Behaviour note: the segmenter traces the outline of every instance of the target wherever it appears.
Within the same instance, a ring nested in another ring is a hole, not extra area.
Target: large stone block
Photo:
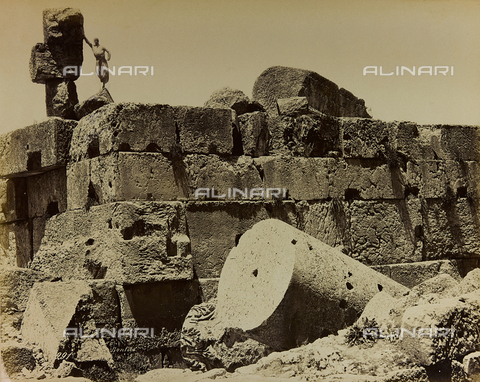
[[[314,72],[300,69],[278,66],[267,68],[256,80],[253,89],[253,100],[259,102],[271,114],[277,114],[277,107],[276,103],[277,99],[289,98],[298,96],[307,98],[309,106],[319,111],[332,116],[369,118],[364,101],[355,97],[353,94],[342,88],[340,89],[336,84]]]
[[[12,222],[14,221],[27,219],[28,215],[27,179],[28,178],[13,178],[11,179],[0,179],[0,223]]]
[[[30,264],[33,255],[32,248],[32,220],[26,220],[4,224],[0,224],[0,261],[2,265],[16,266],[24,268]]]
[[[343,157],[349,158],[385,159],[394,156],[395,153],[391,143],[391,133],[388,123],[379,120],[354,118],[339,118],[342,133],[343,151]]]
[[[67,182],[65,168],[60,168],[37,175],[26,178],[27,183],[28,203],[28,218],[43,217],[49,217],[66,210],[67,206]]]
[[[248,155],[253,157],[257,157],[265,155],[268,155],[269,142],[270,138],[270,133],[268,129],[268,124],[267,120],[268,116],[265,112],[257,111],[255,112],[243,114],[238,117],[240,134],[241,135],[242,145],[244,155]]]
[[[412,200],[370,201],[353,201],[348,208],[348,215],[349,239],[348,254],[355,259],[367,265],[378,265],[421,261],[423,253],[421,204],[417,198]]]
[[[148,153],[120,152],[81,161],[70,165],[67,172],[68,208],[75,209],[118,201],[139,200],[153,201],[174,200],[188,196],[188,181],[185,177],[186,172],[182,161],[173,162],[160,153]]]
[[[225,202],[194,202],[187,203],[186,210],[187,220],[196,275],[200,278],[212,278],[219,277],[224,262],[229,252],[237,243],[242,234],[256,223],[262,220],[270,218],[278,218],[291,224],[296,225],[295,203],[285,202],[279,204],[272,202],[249,201]]]
[[[76,86],[73,80],[67,79],[54,79],[46,81],[46,112],[48,117],[59,117],[67,119],[72,119],[76,120],[76,116],[74,110],[75,105],[78,104],[78,96],[76,90]]]
[[[82,118],[74,132],[72,139],[72,146],[70,154],[73,161],[77,161],[119,151],[150,152],[160,152],[169,153],[176,144],[176,130],[174,118],[174,109],[168,105],[154,104],[121,103],[117,104],[110,104],[99,109]]]
[[[0,136],[0,176],[23,175],[27,175],[34,174],[45,171],[52,167],[66,165],[73,130],[78,123],[75,121],[69,121],[59,118],[50,118],[45,121],[20,129],[11,132]]]
[[[480,152],[479,145],[480,139],[478,126],[439,125],[434,125],[432,126],[424,126],[434,132],[431,137],[431,144],[438,159],[472,161],[479,161],[480,157]]]
[[[219,108],[229,108],[234,109],[238,117],[239,116],[246,113],[250,113],[258,111],[263,111],[263,108],[258,103],[250,101],[250,99],[240,90],[236,89],[232,89],[228,87],[223,88],[213,92],[209,99],[205,102],[204,107]]]
[[[288,192],[288,196],[296,200],[307,200],[326,199],[329,195],[329,186],[328,173],[330,162],[335,163],[335,160],[330,158],[299,158],[283,156],[277,157],[263,157],[254,159],[255,164],[263,171],[264,188],[285,188]]]
[[[54,216],[47,221],[43,240],[30,268],[42,271],[46,274],[66,280],[73,279],[110,279],[122,283],[133,283],[173,280],[187,280],[193,278],[192,260],[190,254],[190,243],[187,234],[184,210],[180,202],[165,203],[151,202],[137,203],[121,202],[92,207],[89,211],[81,210],[68,211]]]
[[[180,142],[180,146],[183,153],[214,154],[232,154],[233,146],[233,129],[235,126],[235,121],[231,110],[227,109],[220,109],[184,106],[174,106],[175,114],[175,121],[177,126]]]
[[[190,198],[195,197],[195,190],[202,188],[210,190],[208,199],[215,199],[213,194],[217,196],[216,199],[233,199],[237,198],[250,199],[250,191],[254,188],[263,188],[263,182],[259,172],[256,167],[254,162],[251,157],[245,157],[247,156],[224,158],[214,155],[205,156],[192,154],[186,156],[184,161],[190,182]],[[248,189],[245,196],[238,194],[233,195],[233,188],[239,189],[245,194],[245,189]],[[205,194],[198,193],[200,197]],[[224,197],[218,198],[219,195]]]
[[[307,341],[313,341],[352,324],[359,316],[370,299],[381,290],[400,297],[408,289],[314,238],[277,219],[269,219],[258,223],[241,237],[238,245],[232,249],[223,267],[218,290],[218,301],[216,312],[219,327],[241,329],[253,338],[278,350],[291,348]]]
[[[480,224],[478,219],[479,213],[479,206],[478,199],[468,198],[459,198],[451,195],[439,200],[428,200],[424,201],[422,211],[424,223],[425,249],[426,255],[428,260],[459,258],[478,258],[480,251]]]

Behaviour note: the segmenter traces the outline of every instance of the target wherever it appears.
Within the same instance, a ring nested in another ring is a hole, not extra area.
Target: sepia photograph
[[[3,0],[0,18],[0,116],[0,381],[128,382],[480,382],[480,0],[448,0],[103,0]]]

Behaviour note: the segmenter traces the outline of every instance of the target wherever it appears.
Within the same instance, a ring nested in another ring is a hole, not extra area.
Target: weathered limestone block
[[[271,135],[270,146],[275,154],[284,152],[291,153],[296,156],[313,157],[322,157],[329,156],[338,157],[341,153],[340,126],[336,118],[312,110],[312,113],[301,115],[296,117],[284,116],[278,119],[274,117],[269,116],[269,128]]]
[[[188,181],[185,177],[186,173],[182,161],[177,165],[160,153],[118,152],[70,164],[67,172],[68,208],[69,210],[119,201],[138,200],[153,201],[174,200],[188,196]]]
[[[237,246],[233,248],[223,267],[218,292],[217,318],[224,328],[238,328],[244,331],[250,336],[277,349],[287,349],[332,333],[353,323],[358,317],[370,299],[379,291],[384,291],[396,296],[408,292],[407,288],[380,274],[329,246],[279,220],[271,219],[258,223],[241,237]]]
[[[175,122],[177,126],[180,142],[180,146],[183,153],[212,154],[232,154],[233,144],[233,129],[235,126],[235,121],[230,110],[226,109],[220,109],[184,106],[174,106],[175,114]]]
[[[76,90],[76,86],[73,80],[67,79],[55,79],[46,81],[46,112],[48,117],[58,117],[76,120],[76,116],[74,110],[75,105],[78,104],[78,96]]]
[[[104,106],[114,102],[112,97],[109,92],[106,88],[102,88],[99,92],[85,100],[75,105],[74,110],[77,119],[79,120],[96,110]]]
[[[32,82],[44,84],[47,81],[53,79],[60,79],[64,77],[62,72],[63,68],[58,66],[57,62],[54,59],[51,52],[46,44],[42,43],[37,43],[32,49],[30,58],[29,67],[30,75]],[[73,76],[71,79],[75,79]]]
[[[267,68],[256,80],[253,89],[253,100],[259,102],[270,114],[277,114],[276,99],[304,96],[308,99],[308,105],[319,111],[332,116],[369,118],[370,117],[366,110],[364,101],[355,97],[354,95],[343,88],[339,89],[336,84],[314,72],[300,69],[278,66]]]
[[[324,200],[320,201],[302,201],[296,204],[297,213],[299,217],[299,223],[297,228],[330,246],[335,247],[348,247],[349,243],[349,228],[348,224],[349,220],[348,205],[344,202],[338,199],[333,199],[328,201]]]
[[[327,161],[328,165],[329,195],[331,198],[372,200],[379,199],[397,199],[401,200],[405,198],[405,174],[401,168],[393,167],[367,159],[347,159],[345,160],[331,160]]]
[[[390,142],[392,146],[399,154],[408,159],[419,160],[431,160],[435,159],[435,154],[431,142],[432,131],[429,129],[411,122],[402,122],[394,121],[387,124],[391,135]]]
[[[203,193],[199,193],[199,198],[203,195],[202,199],[233,199],[239,198],[246,199],[250,199],[250,191],[254,188],[263,188],[263,184],[262,179],[256,167],[252,158],[244,156],[238,157],[222,158],[215,155],[202,155],[192,154],[185,157],[184,162],[190,179],[191,197],[194,197],[196,189],[202,188],[210,190],[208,198]],[[248,189],[245,196],[233,192],[233,188],[237,188],[245,194],[245,189]],[[224,198],[217,197],[224,195]],[[214,192],[210,191],[213,187]]]
[[[200,293],[200,295],[202,302],[207,302],[216,298],[217,296],[217,292],[218,288],[219,278],[201,278],[197,281],[199,281]]]
[[[478,291],[452,298],[440,299],[438,303],[413,306],[407,309],[403,315],[402,327],[412,332],[415,327],[418,331],[413,339],[411,335],[405,334],[400,344],[407,354],[414,356],[421,365],[428,366],[447,359],[453,359],[461,357],[478,349],[480,342],[480,335],[478,328],[480,321],[480,295]],[[443,328],[454,329],[444,336],[445,332]],[[435,328],[442,328],[442,333],[437,331],[435,335]],[[419,328],[425,328],[424,332],[418,333]]]
[[[186,207],[186,213],[195,271],[199,278],[212,278],[219,277],[225,260],[229,252],[237,243],[242,234],[256,223],[262,220],[270,218],[278,218],[294,225],[296,224],[295,204],[291,202],[285,202],[279,205],[272,202],[247,201],[228,202],[224,201],[212,202],[190,201]]]
[[[277,103],[278,115],[282,115],[293,116],[293,117],[304,114],[308,114],[309,111],[308,106],[308,101],[306,97],[292,97],[286,98],[277,99]]]
[[[440,299],[455,297],[458,295],[459,286],[459,282],[449,275],[447,274],[440,274],[419,284],[412,288],[406,297],[406,301],[409,306],[439,303]]]
[[[350,245],[347,249],[350,256],[366,265],[378,265],[421,261],[423,252],[422,231],[422,220],[420,202],[417,198],[410,200],[364,201],[353,201],[348,208],[350,217],[348,224],[349,230]]]
[[[77,306],[81,300],[86,298],[92,293],[86,281],[72,281],[70,282],[48,282],[36,283],[32,288],[22,323],[22,335],[24,340],[30,343],[39,345],[43,352],[46,359],[53,364],[59,348],[60,343],[64,337],[64,329],[68,327],[76,311]]]
[[[288,196],[296,200],[305,200],[326,199],[329,195],[329,186],[328,173],[330,162],[335,163],[335,160],[330,158],[299,158],[283,156],[268,156],[254,159],[255,164],[260,168],[263,173],[264,183],[264,188],[286,188],[288,192]]]
[[[204,107],[215,108],[229,108],[234,109],[238,117],[239,116],[246,113],[250,113],[258,111],[263,111],[263,107],[256,102],[252,102],[241,90],[233,89],[226,87],[213,92],[208,101],[205,102]]]
[[[65,168],[61,168],[26,178],[28,199],[28,218],[42,217],[45,216],[50,217],[58,213],[65,211],[67,207],[67,182]]]
[[[45,171],[50,167],[59,166],[63,166],[66,164],[73,130],[77,125],[77,121],[67,121],[60,118],[49,118],[47,120],[0,136],[0,175],[5,176],[18,174],[27,175]]]
[[[270,134],[268,128],[268,116],[265,112],[257,111],[255,112],[242,114],[238,117],[240,134],[241,136],[243,151],[244,155],[255,157],[263,156],[268,154]]]
[[[409,263],[393,264],[371,267],[375,270],[391,278],[397,282],[410,288],[431,278],[443,273],[449,275],[456,280],[460,280],[461,278],[456,260],[438,260],[434,261],[425,261]]]
[[[83,16],[79,9],[71,8],[51,8],[43,10],[43,24],[44,42],[52,53],[53,58],[60,68],[70,65],[81,66],[83,59]]]
[[[27,220],[23,221],[19,221],[5,224],[0,224],[0,262],[2,265],[17,266],[23,268],[28,266],[32,260],[32,233],[31,220]]]
[[[422,212],[423,218],[425,252],[428,260],[459,258],[478,258],[480,245],[480,227],[478,219],[478,215],[479,207],[477,199],[465,198],[460,198],[456,199],[454,195],[443,199],[437,200],[426,200],[423,204]]]
[[[80,121],[73,134],[70,154],[72,161],[76,162],[81,160],[95,157],[117,151],[152,152],[170,153],[176,142],[176,131],[174,117],[174,109],[167,105],[156,104],[118,103],[105,106],[91,113]]]
[[[348,158],[388,159],[395,160],[395,152],[392,144],[391,133],[388,123],[383,121],[365,118],[338,118],[341,127],[343,146],[343,157]]]
[[[0,223],[12,222],[19,220],[23,220],[28,218],[28,209],[27,186],[27,178],[14,178],[10,179],[0,179]]]
[[[457,294],[464,294],[472,292],[478,289],[480,289],[480,268],[476,268],[469,272],[461,281],[458,286],[458,289]]]
[[[425,126],[426,129],[432,129],[431,140],[431,144],[436,156],[440,159],[450,160],[479,161],[480,157],[480,151],[478,142],[480,141],[478,126],[435,125],[434,125],[432,126]]]
[[[73,279],[110,279],[122,283],[133,283],[173,280],[187,280],[193,277],[192,259],[189,253],[189,246],[183,206],[180,202],[163,203],[151,202],[137,203],[124,202],[94,206],[88,211],[82,210],[68,211],[50,218],[46,224],[45,235],[40,248],[33,260],[31,268],[44,271],[48,275],[66,280]]]

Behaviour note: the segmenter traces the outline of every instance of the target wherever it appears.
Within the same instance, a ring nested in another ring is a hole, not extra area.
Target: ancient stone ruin
[[[76,377],[75,381],[195,381],[215,379],[252,380],[434,381],[439,380],[476,381],[480,374],[480,249],[478,176],[479,128],[475,126],[419,125],[413,122],[384,122],[370,117],[362,100],[312,71],[273,66],[262,73],[253,86],[253,101],[241,91],[225,88],[215,92],[203,107],[113,102],[108,92],[82,104],[77,101],[74,77],[63,75],[63,67],[82,63],[83,15],[69,8],[44,11],[44,42],[33,49],[31,63],[32,80],[47,85],[47,120],[0,136],[0,166],[1,354],[5,371],[12,380]]]

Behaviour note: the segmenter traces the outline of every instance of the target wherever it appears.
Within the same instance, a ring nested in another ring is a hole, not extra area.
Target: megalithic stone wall
[[[193,304],[215,297],[219,277],[228,254],[238,243],[243,233],[262,220],[279,219],[408,286],[421,282],[439,272],[447,272],[457,277],[480,265],[479,195],[478,191],[479,131],[477,126],[421,125],[410,122],[386,122],[369,118],[337,116],[336,108],[318,110],[306,91],[282,94],[273,112],[264,104],[247,103],[236,110],[216,103],[213,108],[130,103],[109,104],[85,116],[78,122],[56,118],[0,136],[0,264],[13,267],[8,275],[15,279],[19,267],[33,272],[29,282],[48,280],[64,282],[106,280],[115,284],[111,289],[121,315],[114,325],[155,325],[157,329],[167,328],[166,343],[173,347],[170,335],[181,328],[184,315]],[[161,313],[176,297],[189,303],[167,318]],[[339,88],[326,97],[337,106]],[[281,199],[272,198],[271,189],[278,191]]]

